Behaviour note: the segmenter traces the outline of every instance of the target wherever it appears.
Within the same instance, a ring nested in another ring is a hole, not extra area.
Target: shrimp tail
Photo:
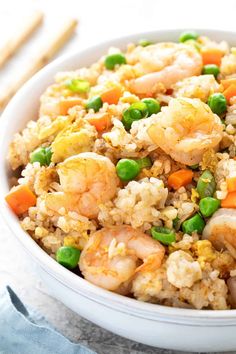
[[[160,267],[162,262],[162,259],[159,258],[155,255],[149,255],[146,260],[145,260],[143,264],[136,268],[135,273],[140,272],[144,273],[145,272],[150,272],[154,271]]]

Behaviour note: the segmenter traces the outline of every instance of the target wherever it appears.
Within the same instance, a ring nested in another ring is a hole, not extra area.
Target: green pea
[[[145,39],[140,39],[140,41],[138,43],[140,46],[145,47],[153,44],[154,43],[150,41]]]
[[[57,262],[69,269],[75,269],[78,264],[80,257],[80,250],[79,250],[76,248],[68,246],[64,246],[62,247],[61,247],[57,250],[56,257]]]
[[[134,160],[130,159],[120,159],[116,166],[116,171],[119,178],[123,181],[128,181],[132,180],[139,174],[141,169],[140,168],[139,164]]]
[[[220,70],[218,66],[214,64],[209,64],[204,66],[203,67],[202,74],[205,75],[214,75],[216,79],[217,77],[220,72]]]
[[[52,154],[52,150],[51,147],[46,147],[45,150],[45,159],[46,165],[50,165],[51,161]]]
[[[210,197],[206,197],[202,199],[201,199],[199,204],[199,208],[202,215],[206,217],[210,217],[212,215],[219,209],[220,205],[220,201],[217,199]]]
[[[181,33],[181,34],[179,38],[179,42],[181,42],[182,43],[187,41],[188,40],[197,40],[199,36],[195,31],[188,31]]]
[[[113,70],[117,64],[118,65],[126,64],[126,60],[125,56],[121,53],[116,53],[114,54],[108,55],[105,59],[105,65],[106,69],[111,70]]]
[[[138,102],[136,102],[132,104],[129,108],[129,110],[139,110],[141,113],[143,118],[146,117],[147,117],[148,111],[146,104],[140,101]]]
[[[52,154],[51,147],[39,147],[30,154],[30,163],[39,162],[41,166],[46,165],[46,166],[50,165],[51,161]]]
[[[190,236],[193,232],[197,232],[199,234],[201,234],[205,226],[205,222],[203,218],[198,214],[195,214],[194,216],[187,220],[183,222],[182,227],[183,232],[189,234]]]
[[[227,101],[225,97],[222,93],[215,93],[211,95],[210,95],[207,102],[213,113],[220,115],[226,112],[227,108]]]
[[[83,93],[87,93],[89,91],[90,87],[90,85],[88,81],[80,79],[70,79],[65,82],[65,86],[71,91],[74,92]]]
[[[92,109],[96,112],[102,107],[103,103],[100,97],[101,96],[96,96],[94,97],[93,97],[89,100],[88,101],[86,105],[86,108],[87,110]]]
[[[137,161],[135,162],[139,164],[140,169],[147,168],[152,166],[152,161],[149,157],[145,157],[143,158],[138,159],[134,160]]]
[[[142,119],[142,112],[140,110],[136,109],[133,109],[129,111],[130,113],[131,119],[132,117],[135,121],[136,120]]]
[[[151,228],[151,234],[153,238],[159,241],[165,245],[169,245],[174,242],[176,241],[176,237],[175,233],[171,230],[167,228],[163,227],[159,227],[155,226]]]
[[[155,99],[151,98],[144,98],[146,99],[142,99],[142,102],[146,104],[148,111],[148,117],[159,112],[160,112],[161,108],[160,102]]]
[[[213,196],[214,193],[216,189],[216,184],[215,179],[211,172],[209,170],[205,170],[202,174],[198,180],[197,185],[197,191],[200,197],[200,199]]]
[[[123,112],[123,115],[122,122],[126,130],[130,130],[131,127],[133,122],[147,117],[148,113],[148,110],[146,104],[140,101],[132,104],[128,109]]]
[[[136,120],[138,120],[142,119],[142,116],[140,112],[139,111],[135,111],[131,113],[128,109],[123,112],[122,122],[124,126],[127,131],[130,130],[131,127],[133,122]]]

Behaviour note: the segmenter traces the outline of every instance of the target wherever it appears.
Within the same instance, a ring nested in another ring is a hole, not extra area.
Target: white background
[[[13,71],[16,76],[22,65],[26,65],[30,61],[36,56],[45,41],[54,33],[65,17],[72,16],[79,19],[79,25],[77,30],[77,34],[65,49],[67,51],[71,49],[80,49],[86,46],[103,41],[109,38],[118,37],[126,34],[163,28],[205,28],[224,29],[235,30],[236,0],[224,0],[226,1],[215,0],[106,0],[0,0],[0,43],[6,39],[7,35],[14,31],[17,26],[18,21],[28,16],[33,8],[38,9],[42,9],[46,14],[44,25],[20,51],[16,58],[0,72],[0,89],[3,88],[7,81],[14,79]]]
[[[42,9],[45,13],[45,22],[43,26],[19,52],[0,72],[0,90],[10,83],[20,71],[25,66],[38,55],[40,49],[47,40],[57,29],[66,17],[78,17],[79,23],[76,34],[59,54],[78,49],[112,38],[136,32],[172,28],[206,28],[236,30],[236,0],[200,0],[196,1],[188,0],[82,0],[33,0],[29,1],[19,0],[0,0],[0,46],[11,33],[15,31],[18,23],[21,19],[30,15],[32,9]],[[122,339],[98,328],[83,320],[50,297],[38,278],[34,264],[30,261],[1,221],[0,228],[0,285],[5,282],[10,284],[24,300],[28,304],[37,308],[55,326],[74,341],[80,341],[95,349],[100,353],[114,354],[127,353],[152,353],[161,352]]]

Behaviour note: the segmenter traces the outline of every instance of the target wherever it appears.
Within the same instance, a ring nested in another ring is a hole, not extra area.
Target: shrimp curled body
[[[155,93],[161,90],[169,88],[178,81],[191,76],[200,75],[202,68],[202,60],[201,56],[195,48],[186,44],[168,43],[160,43],[143,48],[141,47],[137,47],[132,54],[133,58],[132,59],[137,61],[138,69],[141,71],[142,75],[131,82],[131,89],[134,93],[139,94]]]
[[[152,118],[153,122],[148,129],[148,134],[152,141],[168,154],[175,160],[186,165],[191,165],[199,163],[202,159],[204,153],[209,149],[217,149],[219,143],[222,138],[223,130],[223,126],[219,117],[211,111],[208,105],[204,103],[199,99],[181,98],[172,99],[167,107],[163,107],[161,112]]]
[[[46,197],[46,206],[50,209],[57,211],[63,206],[67,211],[75,211],[89,218],[95,218],[99,212],[98,205],[111,199],[115,196],[119,182],[114,165],[108,158],[92,152],[85,152],[68,158],[58,165],[58,171],[62,192],[49,193]]]
[[[108,290],[119,292],[122,285],[132,280],[136,273],[159,268],[164,257],[165,249],[159,242],[154,240],[149,236],[127,225],[121,225],[108,228],[104,228],[92,234],[81,254],[79,265],[83,276],[89,281],[96,285]]]

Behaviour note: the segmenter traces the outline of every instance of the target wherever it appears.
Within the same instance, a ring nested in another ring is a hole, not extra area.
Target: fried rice
[[[235,308],[236,292],[234,284],[236,280],[236,223],[232,222],[236,214],[236,50],[224,42],[216,43],[212,39],[195,34],[191,39],[180,43],[154,43],[144,47],[135,43],[129,45],[123,54],[118,48],[112,48],[90,67],[56,74],[55,81],[41,96],[38,120],[29,122],[23,130],[15,135],[9,148],[8,161],[12,170],[16,171],[17,181],[6,197],[8,204],[18,216],[22,227],[55,260],[84,277],[88,281],[109,290],[144,301],[169,306],[188,308],[220,310]],[[60,256],[66,250],[73,253],[76,249],[78,258],[74,265]]]

